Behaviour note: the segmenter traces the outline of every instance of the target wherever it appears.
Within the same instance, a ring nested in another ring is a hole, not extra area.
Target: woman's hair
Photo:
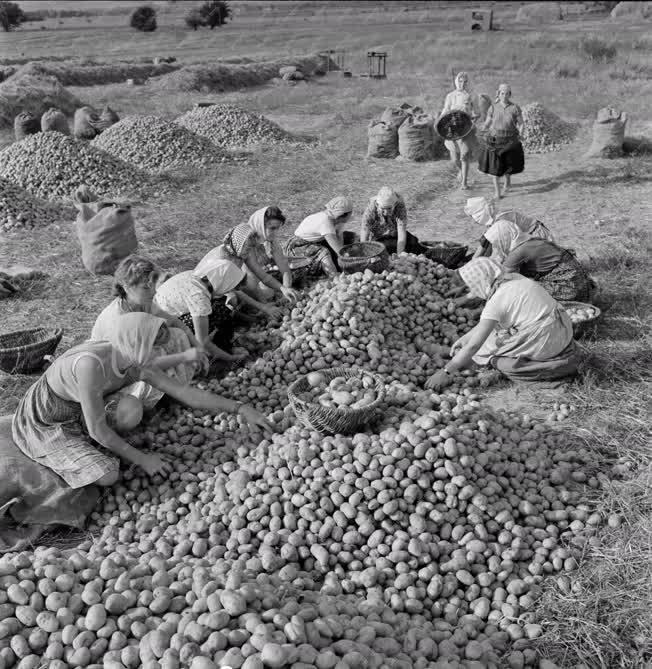
[[[283,225],[287,221],[285,216],[279,207],[275,206],[271,206],[266,209],[264,217],[266,223],[270,220],[275,219],[279,220]]]
[[[159,271],[156,265],[151,261],[141,256],[135,255],[129,255],[119,264],[114,274],[114,294],[121,298],[126,298],[125,286],[132,286],[141,284],[147,282],[155,282],[158,276]]]

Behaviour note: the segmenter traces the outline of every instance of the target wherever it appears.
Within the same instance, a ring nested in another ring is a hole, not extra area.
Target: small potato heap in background
[[[48,199],[67,198],[81,185],[85,184],[99,196],[108,195],[114,197],[139,191],[148,186],[146,176],[135,168],[86,142],[75,139],[58,132],[39,132],[0,151],[0,176],[13,181],[34,195]]]
[[[247,147],[255,144],[274,144],[297,143],[301,140],[263,116],[231,105],[212,105],[205,107],[198,107],[189,111],[177,118],[175,122],[191,131],[208,139],[215,144],[221,147],[228,148]]]
[[[524,150],[528,153],[545,153],[559,150],[565,145],[572,143],[576,136],[578,128],[577,124],[565,122],[558,116],[539,103],[535,102],[522,107],[523,123],[523,130],[521,138]]]
[[[210,141],[174,123],[167,122],[153,115],[127,117],[110,126],[92,141],[93,145],[128,163],[148,172],[160,172],[176,168],[192,167],[203,167],[227,161],[229,157]]]
[[[0,230],[7,232],[12,230],[40,228],[58,222],[71,220],[74,216],[74,210],[63,206],[38,199],[14,183],[4,178],[0,178]]]

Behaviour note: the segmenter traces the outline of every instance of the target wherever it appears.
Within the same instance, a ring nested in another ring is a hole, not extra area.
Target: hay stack
[[[538,2],[527,4],[519,8],[516,18],[517,22],[528,23],[550,22],[563,19],[562,7],[561,3],[555,2]]]
[[[610,16],[615,19],[622,18],[640,19],[641,18],[647,19],[652,17],[652,2],[638,1],[624,1],[618,3],[611,12]]]
[[[39,117],[51,107],[56,107],[66,114],[73,114],[76,108],[82,104],[79,100],[63,87],[56,78],[16,73],[8,79],[0,84],[0,128],[11,126],[16,115],[23,111],[31,112],[35,117]]]
[[[123,119],[110,127],[93,140],[92,144],[118,158],[148,172],[155,173],[177,168],[191,167],[202,167],[225,162],[229,158],[206,138],[199,136],[175,123],[171,123],[154,116],[132,116]]]

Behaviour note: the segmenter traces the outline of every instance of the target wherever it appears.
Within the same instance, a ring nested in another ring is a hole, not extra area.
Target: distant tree
[[[146,6],[141,6],[133,12],[130,23],[131,27],[144,32],[151,32],[155,31],[157,27],[156,18],[156,12],[152,7]]]
[[[198,9],[193,9],[188,12],[185,18],[186,25],[196,31],[200,26],[204,25],[204,21]]]
[[[14,28],[19,26],[26,18],[24,13],[17,3],[4,0],[0,0],[0,24],[5,32],[8,32]]]
[[[226,23],[232,15],[232,10],[227,0],[209,0],[202,5],[199,11],[205,25],[207,25],[212,29],[216,26],[220,26]]]

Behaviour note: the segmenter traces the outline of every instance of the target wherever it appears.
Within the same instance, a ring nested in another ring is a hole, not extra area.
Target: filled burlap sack
[[[425,161],[435,159],[435,139],[434,120],[431,115],[423,114],[420,115],[412,115],[407,118],[398,130],[398,142],[399,154],[406,159],[414,161]]]
[[[78,190],[74,198],[74,203],[78,211],[78,215],[75,225],[77,235],[80,242],[84,267],[93,274],[113,274],[121,260],[138,250],[138,241],[130,205],[111,202],[103,200],[90,202],[86,201],[91,192]]]
[[[40,124],[38,119],[33,116],[30,112],[24,111],[17,115],[14,120],[14,132],[16,141],[20,141],[30,135],[40,132]]]
[[[399,107],[387,107],[381,115],[380,120],[389,126],[397,129],[400,127],[411,112],[412,108],[410,105],[404,104]]]
[[[105,106],[99,116],[99,121],[94,125],[99,134],[116,123],[120,120],[119,115],[112,109],[108,106]]]
[[[86,106],[76,110],[74,115],[73,126],[73,134],[75,138],[82,139],[92,139],[98,134],[97,126],[100,120],[99,115],[91,106]]]
[[[637,0],[632,1],[627,1],[619,2],[612,10],[610,14],[611,18],[626,18],[636,20],[641,18],[646,19],[652,18],[652,2]]]
[[[70,134],[70,130],[67,118],[61,110],[53,107],[44,112],[41,118],[41,132],[56,131],[68,135]]]
[[[623,147],[625,139],[625,130],[627,119],[626,113],[617,111],[611,108],[603,108],[598,113],[592,128],[592,143],[586,155],[590,157],[612,158],[622,156],[624,152]]]
[[[291,74],[298,71],[297,67],[293,65],[288,65],[290,66],[285,66],[280,68],[279,71],[279,77],[283,77],[287,74]]]
[[[381,121],[376,120],[371,122],[368,127],[368,147],[367,156],[375,158],[394,158],[399,155],[398,144],[398,128]]]

